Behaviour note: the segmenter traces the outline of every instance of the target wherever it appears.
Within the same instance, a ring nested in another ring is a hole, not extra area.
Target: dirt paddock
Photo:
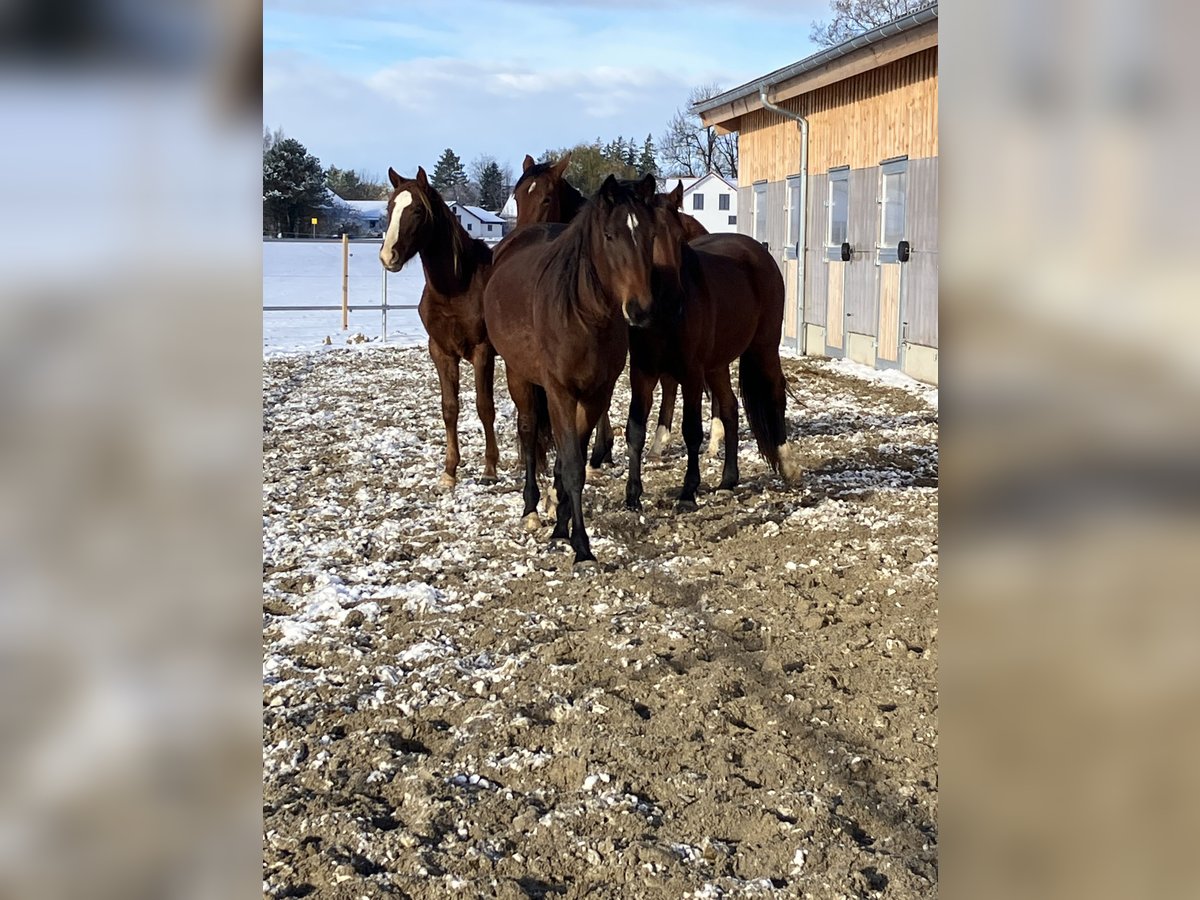
[[[618,465],[589,481],[584,498],[598,569],[574,571],[570,547],[522,530],[514,416],[499,365],[497,389],[500,483],[481,485],[483,433],[475,416],[470,369],[464,369],[460,482],[452,493],[437,489],[444,442],[436,377],[426,351],[375,348],[286,356],[264,362],[264,894],[273,897],[528,898],[933,897],[937,888],[937,408],[932,391],[855,378],[844,364],[787,359],[789,435],[807,472],[803,489],[789,489],[762,463],[742,418],[739,488],[716,493],[720,460],[705,461],[699,511],[676,514],[672,497],[682,481],[685,459],[677,434],[662,460],[645,466],[644,513],[624,510],[623,428],[618,428]],[[621,385],[614,403],[614,425],[623,421],[629,391]]]

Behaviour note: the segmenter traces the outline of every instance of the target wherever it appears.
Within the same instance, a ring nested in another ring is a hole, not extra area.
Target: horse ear
[[[569,151],[553,166],[553,171],[556,177],[562,178],[570,162],[571,156],[571,151]]]
[[[402,180],[401,176],[391,167],[389,165],[388,176],[393,188],[398,188]]]
[[[638,184],[636,190],[639,195],[648,203],[652,202],[656,191],[656,180],[653,174],[647,174]]]
[[[682,206],[683,192],[683,186],[681,181],[678,181],[676,187],[666,196],[671,204],[673,209],[678,209]]]
[[[416,180],[421,187],[428,187],[429,184],[426,173],[423,167],[419,166],[417,171]]]
[[[605,200],[611,202],[614,200],[615,192],[618,186],[618,182],[614,175],[610,174],[604,181],[599,188],[598,195]]]
[[[526,154],[523,163],[523,171],[527,171],[535,165],[535,160],[528,154]]]

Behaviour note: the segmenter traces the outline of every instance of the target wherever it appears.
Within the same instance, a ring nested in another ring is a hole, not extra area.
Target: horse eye
[[[542,198],[541,203],[543,205],[549,205],[550,201],[550,199],[547,195],[547,197]]]
[[[614,240],[614,234],[609,231],[605,231],[604,236],[607,241],[611,241]]]

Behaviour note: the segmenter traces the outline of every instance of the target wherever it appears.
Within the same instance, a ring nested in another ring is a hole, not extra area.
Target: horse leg
[[[494,400],[494,372],[495,352],[489,345],[477,346],[472,357],[475,372],[476,401],[478,414],[484,429],[485,441],[485,464],[482,478],[483,482],[496,482],[499,453],[494,428],[495,411]]]
[[[682,386],[684,404],[682,426],[682,433],[687,450],[688,461],[684,482],[678,503],[679,508],[687,510],[696,510],[696,493],[701,481],[699,465],[699,450],[703,435],[701,408],[702,381],[699,375],[689,373]]]
[[[446,451],[444,472],[440,479],[441,487],[453,488],[456,483],[456,473],[460,458],[458,437],[459,391],[459,359],[443,351],[431,340],[429,346],[430,353],[438,373],[440,384],[442,413],[446,432]]]
[[[571,502],[567,492],[563,489],[562,476],[562,454],[557,452],[554,468],[552,500],[556,501],[556,517],[555,526],[551,535],[551,540],[564,539],[569,538],[569,525],[572,514]]]
[[[710,383],[709,388],[711,395],[710,440],[705,452],[705,457],[710,458],[714,456],[723,443],[727,441],[724,423],[721,417],[721,402],[716,391]],[[727,368],[725,374],[725,383],[730,384]],[[736,413],[734,419],[736,423]]]
[[[517,378],[509,372],[507,378],[510,394],[517,409],[518,434],[525,471],[525,483],[523,492],[524,506],[522,517],[525,528],[530,531],[538,530],[541,524],[537,511],[540,494],[537,482],[537,459],[536,444],[538,432],[537,409],[533,385]]]
[[[547,394],[560,467],[562,490],[569,501],[572,520],[570,542],[575,551],[575,564],[595,560],[584,525],[582,499],[585,459],[581,445],[581,436],[577,424],[577,401],[566,392],[548,390]]]
[[[614,433],[607,408],[601,416],[596,432],[596,438],[588,466],[593,471],[598,470],[604,464],[613,464],[613,446],[615,442]]]
[[[654,379],[650,374],[630,364],[630,372],[631,400],[629,410],[626,435],[627,439],[628,467],[626,490],[626,508],[633,510],[640,510],[643,490],[641,474],[642,452],[644,447],[649,409],[653,397]],[[666,389],[664,382],[664,398]]]
[[[678,392],[678,382],[672,377],[668,375],[661,375],[660,382],[662,389],[657,426],[647,456],[654,459],[661,458],[662,453],[669,441]]]
[[[737,451],[738,442],[737,425],[738,410],[736,397],[732,388],[728,366],[720,366],[708,373],[706,377],[713,395],[713,415],[711,433],[715,438],[719,426],[723,434],[725,446],[725,453],[723,473],[718,489],[725,490],[734,488],[739,482],[738,458]]]

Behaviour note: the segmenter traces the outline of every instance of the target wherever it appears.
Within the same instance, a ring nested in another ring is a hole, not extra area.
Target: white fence
[[[416,310],[425,282],[419,259],[412,260],[400,273],[386,273],[379,261],[380,239],[349,241],[345,250],[341,240],[263,240],[263,314],[264,350],[309,349],[323,344],[326,338],[343,332],[343,297],[346,301],[346,322],[349,332],[378,336],[381,341],[405,344],[424,343],[426,336]]]

